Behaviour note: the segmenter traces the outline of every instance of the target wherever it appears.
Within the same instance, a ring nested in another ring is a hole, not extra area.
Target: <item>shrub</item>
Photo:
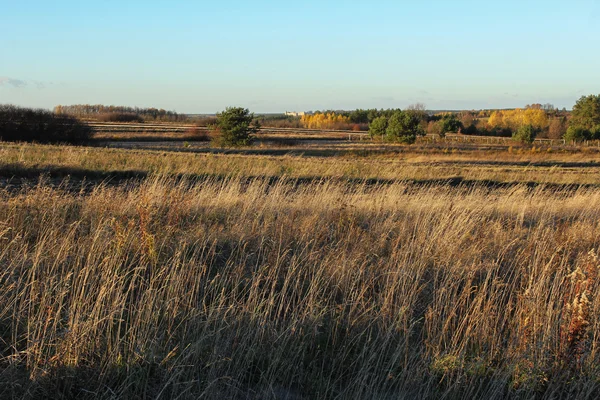
[[[449,132],[459,132],[463,129],[463,125],[459,119],[454,115],[446,115],[438,122],[440,126],[440,131],[439,133],[440,137],[445,137],[445,134]]]
[[[441,127],[439,121],[430,121],[428,124],[427,129],[427,133],[430,134],[434,135],[438,135],[441,137],[443,137],[441,133]]]
[[[462,129],[462,133],[468,135],[478,135],[479,133],[479,131],[476,124],[474,123],[473,123],[469,125],[462,125],[465,127]]]
[[[57,115],[47,110],[23,108],[10,105],[0,105],[0,139],[7,141],[23,141],[45,143],[69,143],[73,144],[85,142],[91,138],[92,134],[92,129],[87,125],[75,118],[67,115]]]
[[[519,141],[523,143],[532,143],[534,140],[538,132],[534,126],[530,125],[523,125],[514,132],[512,136],[513,140]]]
[[[383,137],[386,133],[388,122],[387,118],[383,116],[381,116],[374,119],[373,120],[369,125],[369,136],[374,137],[378,136]]]
[[[389,119],[386,131],[386,135],[389,140],[407,144],[413,144],[416,140],[417,136],[423,136],[425,133],[420,123],[421,121],[416,113],[410,112],[396,111]]]
[[[576,143],[581,142],[589,138],[589,131],[581,127],[577,126],[570,126],[565,133],[564,138],[567,143]]]
[[[254,118],[254,114],[249,112],[249,110],[242,107],[229,107],[224,111],[217,114],[217,121],[213,128],[218,134],[217,143],[222,146],[229,147],[242,146],[249,145],[252,141],[252,135],[256,133],[260,127],[257,121],[253,122]]]
[[[192,126],[194,127],[187,128],[185,132],[185,135],[188,140],[197,141],[210,141],[211,139],[209,132],[205,129],[207,128],[202,129],[202,127],[198,126]]]
[[[212,125],[216,124],[217,120],[216,116],[201,116],[193,119],[193,123],[194,122],[196,126],[209,127]]]

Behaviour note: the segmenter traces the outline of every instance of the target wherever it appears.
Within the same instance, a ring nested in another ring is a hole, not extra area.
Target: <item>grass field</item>
[[[324,146],[268,146],[228,151],[179,143],[140,145],[136,149],[0,143],[0,397],[51,398],[361,399],[466,398],[597,398],[600,394],[600,259],[600,154],[593,148],[494,146],[467,144],[422,144],[409,147],[343,143]]]
[[[313,148],[298,146],[290,148],[254,148],[227,150],[205,147],[199,148],[165,142],[137,144],[135,150],[115,148],[46,146],[26,144],[3,144],[0,148],[0,170],[3,176],[35,176],[46,173],[62,176],[88,177],[143,176],[152,173],[200,176],[281,177],[321,179],[322,178],[349,179],[438,181],[455,180],[507,183],[567,184],[600,184],[600,153],[593,149],[578,149],[507,148],[453,147],[423,146],[418,147],[392,146],[365,143],[348,149],[343,143],[334,148]]]

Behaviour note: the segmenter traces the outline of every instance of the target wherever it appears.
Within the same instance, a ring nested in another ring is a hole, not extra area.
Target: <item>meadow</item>
[[[137,144],[137,149],[0,143],[0,397],[33,398],[379,399],[448,398],[598,398],[600,394],[600,259],[600,154],[595,148],[467,145],[444,143],[403,146],[340,142],[340,146],[267,145],[226,151],[199,144]]]

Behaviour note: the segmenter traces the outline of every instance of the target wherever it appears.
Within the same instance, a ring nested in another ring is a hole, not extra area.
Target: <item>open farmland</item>
[[[159,127],[150,135],[167,135],[167,140],[140,140],[129,132],[109,133],[123,138],[100,137],[92,147],[0,143],[0,338],[0,395],[6,397],[196,398],[225,399],[341,399],[561,397],[595,398],[599,395],[600,297],[600,153],[596,147],[456,141],[451,138],[407,146],[352,139],[335,132],[270,134],[294,140],[269,143],[265,132],[255,146],[224,150],[209,143],[188,141]]]

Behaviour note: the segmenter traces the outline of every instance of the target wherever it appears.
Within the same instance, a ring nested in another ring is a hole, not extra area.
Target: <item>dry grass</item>
[[[0,143],[0,225],[0,398],[181,398],[235,399],[560,398],[597,398],[600,394],[600,295],[600,167],[597,153],[581,151],[553,152],[516,148],[509,151],[413,147],[369,157],[352,155],[323,157],[254,155],[246,148],[235,154],[220,154],[50,146]],[[36,178],[42,172],[93,179],[79,188],[77,179],[57,186],[58,179],[41,178],[37,185],[20,187],[12,174]],[[468,182],[454,187],[442,181],[458,177]],[[487,185],[491,180],[511,185]],[[137,180],[115,179],[135,175]]]
[[[559,397],[597,398],[599,394],[600,301],[597,251],[600,243],[600,190],[591,188],[566,191],[519,187],[490,190],[484,187],[413,186],[402,182],[377,186],[336,183],[329,180],[301,185],[283,179],[274,184],[261,178],[243,182],[238,179],[193,181],[154,176],[139,184],[99,185],[92,192],[53,188],[45,183],[19,192],[0,191],[0,396],[9,397],[332,399],[452,398]]]
[[[419,152],[363,157],[354,155],[331,157],[304,157],[299,149],[296,155],[269,156],[265,155],[252,155],[253,149],[243,150],[238,154],[193,153],[182,147],[181,152],[148,150],[135,150],[12,144],[0,143],[0,168],[5,176],[30,171],[34,173],[60,171],[77,175],[128,173],[148,173],[205,175],[257,177],[334,178],[402,180],[409,179],[423,181],[459,178],[470,181],[517,182],[531,182],[553,184],[600,184],[600,159],[584,153],[544,153],[513,150],[509,153],[487,152],[438,152],[430,154]]]

